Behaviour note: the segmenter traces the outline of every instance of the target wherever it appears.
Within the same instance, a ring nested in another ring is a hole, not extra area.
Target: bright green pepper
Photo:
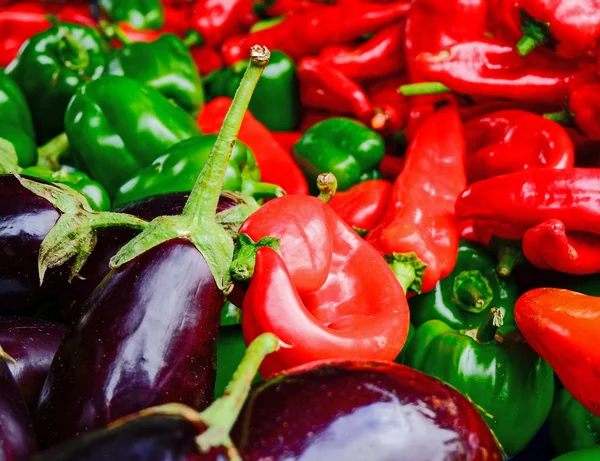
[[[496,435],[507,454],[512,456],[521,451],[533,438],[544,422],[550,411],[554,392],[554,378],[552,368],[536,354],[528,345],[518,338],[509,338],[496,335],[498,326],[502,323],[500,310],[492,309],[480,328],[472,330],[456,330],[439,320],[428,321],[418,328],[407,352],[406,359],[408,365],[438,378],[453,386],[472,400]]]
[[[25,167],[35,164],[38,157],[37,147],[32,137],[23,130],[0,121],[0,138],[4,139],[11,143],[14,147],[18,158],[18,162],[20,166]]]
[[[149,29],[159,29],[163,27],[165,19],[164,14],[164,10],[161,0],[98,0],[98,5],[104,13],[110,17],[114,22],[126,22],[135,28],[140,30]]]
[[[144,167],[149,165],[169,148],[179,142],[201,133],[194,118],[169,101],[156,90],[127,77],[106,75],[81,87],[72,99],[65,116],[66,131],[77,166],[87,172],[105,187],[111,196],[115,194],[120,186]]]
[[[147,197],[173,192],[190,192],[205,165],[216,141],[218,135],[205,135],[191,138],[174,145],[168,149],[150,165],[142,169],[120,187],[115,196],[115,207]],[[240,141],[236,141],[227,168],[222,188],[226,190],[240,191],[257,199],[283,195],[282,189],[275,185],[260,182],[260,173],[254,156],[251,150]]]
[[[380,135],[360,122],[347,118],[329,118],[314,125],[307,130],[294,146],[293,155],[308,181],[314,193],[318,192],[316,185],[316,180],[318,175],[325,172],[331,172],[335,175],[338,185],[338,190],[344,190],[361,181],[363,176],[377,168],[385,153],[385,142]]]
[[[412,322],[409,325],[408,335],[405,343],[401,351],[398,355],[394,361],[401,364],[406,364],[406,358],[407,352],[414,337],[416,330]]]
[[[558,457],[551,461],[600,461],[600,447],[593,448],[577,451],[565,454]]]
[[[80,25],[65,23],[57,23],[49,29],[30,38],[21,48],[17,56],[6,69],[5,73],[19,85],[24,94],[32,114],[38,142],[43,143],[65,130],[63,119],[69,101],[81,85],[100,76],[104,71],[107,59],[105,44],[97,31]]]
[[[514,305],[519,295],[517,283],[512,277],[500,277],[496,270],[496,262],[494,256],[481,245],[463,239],[459,245],[456,264],[451,274],[439,281],[432,291],[414,297],[409,300],[411,315],[411,321],[417,327],[430,320],[436,319],[445,322],[449,327],[457,329],[468,329],[477,327],[487,318],[489,310],[493,307],[501,310],[504,316],[505,329],[515,325],[513,314]]]
[[[295,131],[298,125],[300,109],[298,82],[296,74],[296,67],[294,61],[281,51],[272,51],[270,59],[257,85],[250,103],[249,109],[253,116],[266,126],[270,131]],[[230,67],[215,71],[205,77],[204,82],[208,101],[220,96],[233,97],[248,64],[247,60],[238,62]]]
[[[126,76],[142,82],[158,90],[167,98],[172,100],[188,112],[195,114],[199,113],[203,104],[204,96],[201,78],[192,56],[185,44],[177,36],[170,34],[165,34],[153,42],[139,42],[127,44],[120,48],[114,50],[109,60],[108,67],[108,74]]]

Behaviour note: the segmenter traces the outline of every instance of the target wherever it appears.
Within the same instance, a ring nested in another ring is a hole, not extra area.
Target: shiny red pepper
[[[303,111],[303,115],[301,121],[299,131],[303,133],[304,132],[317,123],[328,118],[338,116],[338,114],[329,111],[312,109],[308,109]]]
[[[393,360],[402,347],[407,337],[409,324],[409,311],[402,288],[383,258],[336,215],[328,205],[313,197],[286,196],[269,201],[246,220],[239,232],[248,235],[255,241],[268,236],[280,239],[281,256],[269,247],[258,248],[254,272],[243,305],[242,325],[244,337],[247,344],[260,334],[268,331],[276,334],[284,344],[290,345],[270,355],[261,368],[261,375],[267,378],[276,372],[319,359],[347,358]]]
[[[458,103],[455,96],[449,93],[437,95],[430,95],[407,98],[409,107],[405,130],[405,138],[409,141],[413,139],[421,124],[430,116],[437,111],[440,107],[447,106],[458,108]]]
[[[388,4],[374,4],[363,2],[340,5],[329,5],[286,16],[284,20],[276,25],[250,34],[230,38],[223,43],[222,51],[226,64],[230,65],[244,58],[252,45],[259,43],[271,49],[276,49],[282,51],[295,60],[308,56],[317,54],[326,46],[344,44],[365,34],[375,32],[402,19],[410,8],[410,2],[400,1]]]
[[[579,129],[588,137],[594,140],[600,140],[600,82],[593,82],[576,86],[570,91],[568,99],[568,108],[560,112],[545,114],[546,117],[559,122],[566,122],[573,120]]]
[[[282,148],[289,152],[291,152],[295,143],[299,140],[303,133],[297,132],[273,132],[272,134],[274,138]]]
[[[499,175],[534,167],[553,168],[569,168],[574,166],[575,155],[570,137],[560,125],[541,116],[520,110],[505,110],[490,113],[465,123],[464,128],[467,150],[466,169],[469,182],[473,182]]]
[[[449,274],[454,268],[458,248],[459,234],[458,223],[454,215],[454,202],[467,184],[464,166],[465,146],[462,125],[455,109],[448,107],[439,110],[423,122],[411,143],[406,154],[404,169],[395,181],[389,205],[378,226],[367,234],[366,239],[384,255],[393,256],[392,266],[406,290],[427,292],[434,288],[437,282]],[[405,261],[412,252],[414,265],[410,267],[411,261]]]
[[[600,236],[595,234],[580,232],[567,232],[564,224],[559,220],[551,219],[541,223],[527,231],[524,235],[522,245],[524,255],[533,265],[541,269],[550,269],[561,272],[580,275],[600,272]]]
[[[321,6],[328,6],[328,0],[257,0],[255,3],[255,8],[259,11],[261,15],[273,18],[276,17],[285,16],[294,13],[301,13],[318,8]]]
[[[254,0],[204,0],[195,2],[192,13],[189,28],[201,34],[205,44],[209,46],[217,46],[230,37],[247,32],[250,26],[259,19],[253,11]],[[248,46],[238,57],[236,61],[246,58]],[[275,46],[270,49],[278,49]],[[229,66],[234,62],[228,62]],[[261,41],[261,45],[265,45]]]
[[[391,77],[386,79],[378,81],[368,87],[367,92],[370,101],[374,108],[374,113],[370,123],[372,128],[386,136],[400,132],[406,124],[409,108],[408,99],[398,92],[398,89],[401,84],[406,83],[405,77]]]
[[[238,137],[241,141],[248,145],[254,154],[261,173],[262,181],[279,185],[289,194],[308,194],[308,186],[303,174],[292,158],[290,153],[283,149],[272,136],[268,129],[257,120],[247,110]],[[218,133],[231,104],[231,98],[225,97],[219,97],[206,104],[199,116],[198,123],[204,133]]]
[[[223,68],[224,64],[221,56],[215,49],[205,46],[193,46],[189,49],[201,75],[205,76],[216,70]]]

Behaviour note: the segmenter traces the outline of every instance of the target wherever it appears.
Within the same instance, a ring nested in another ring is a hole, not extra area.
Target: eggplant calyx
[[[30,179],[14,174],[22,186],[47,201],[62,214],[41,243],[38,259],[38,271],[41,286],[47,270],[70,262],[70,271],[69,282],[78,274],[96,245],[97,240],[96,231],[101,228],[116,226],[138,229],[143,229],[148,223],[140,218],[124,213],[98,212],[91,209],[86,198],[66,185],[49,183]]]
[[[259,248],[264,247],[268,247],[278,252],[280,240],[274,237],[264,237],[256,242],[246,234],[239,234],[238,241],[234,250],[233,260],[230,267],[230,272],[233,279],[237,281],[246,281],[252,278],[255,266],[256,254]]]

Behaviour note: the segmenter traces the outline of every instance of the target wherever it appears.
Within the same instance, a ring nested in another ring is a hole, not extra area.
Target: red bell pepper
[[[549,269],[572,274],[590,274],[600,272],[600,236],[588,233],[578,232],[567,232],[564,223],[554,218],[543,222],[527,231],[523,238],[522,246],[525,257],[535,266],[541,269]]]
[[[192,14],[189,25],[191,29],[201,34],[205,44],[209,46],[217,46],[230,37],[247,32],[250,26],[259,19],[253,12],[254,0],[205,0],[196,2],[193,7]],[[247,47],[244,51],[236,60],[246,59]],[[272,49],[279,49],[276,47],[268,46],[265,42],[260,45],[265,45]],[[229,66],[234,62],[228,62]]]
[[[329,203],[332,209],[350,226],[361,235],[374,228],[378,223],[388,204],[391,193],[392,186],[387,180],[369,180],[357,184],[345,191],[337,192]]]
[[[413,139],[417,132],[421,124],[441,107],[448,106],[458,108],[458,103],[454,95],[450,93],[436,95],[430,95],[407,98],[409,106],[405,130],[405,138],[409,141]]]
[[[205,76],[216,70],[218,70],[224,67],[224,63],[222,58],[216,50],[207,46],[191,46],[189,49],[201,75]]]
[[[303,174],[293,160],[290,154],[279,145],[267,128],[257,120],[247,110],[238,137],[241,141],[248,145],[254,154],[261,173],[261,177],[263,181],[279,185],[289,194],[308,194],[308,186]],[[206,104],[199,116],[198,123],[204,133],[218,133],[231,104],[231,98],[225,97],[219,97]]]
[[[315,109],[323,109],[340,114],[351,115],[364,123],[369,123],[373,115],[373,108],[366,94],[359,85],[331,66],[318,58],[302,58],[297,65],[297,74],[300,84],[300,98],[303,105],[308,108]]]
[[[560,125],[541,116],[520,110],[505,110],[487,114],[465,123],[464,128],[467,150],[466,168],[469,183],[531,167],[552,168],[573,168],[575,159],[573,145],[569,136]]]
[[[230,65],[245,58],[248,49],[257,42],[269,48],[282,51],[295,60],[308,56],[318,54],[325,46],[344,44],[365,34],[375,32],[402,19],[410,8],[410,3],[406,1],[399,1],[391,4],[374,4],[363,2],[341,5],[329,5],[286,16],[283,21],[272,27],[248,34],[230,38],[223,44],[222,51],[226,64]]]
[[[386,153],[383,158],[379,166],[380,173],[384,179],[391,181],[395,181],[398,176],[402,171],[404,167],[404,158]]]
[[[299,140],[303,133],[297,132],[273,132],[272,135],[279,145],[287,151],[292,152],[293,147],[295,143]]]
[[[371,103],[374,108],[374,113],[370,124],[372,128],[386,136],[400,132],[404,127],[407,120],[409,108],[407,98],[400,94],[397,90],[400,85],[407,80],[403,77],[391,77],[374,83],[368,87],[367,93]]]
[[[242,320],[243,334],[247,344],[263,332],[274,332],[287,347],[272,355],[261,367],[261,375],[267,378],[277,372],[315,360],[340,358],[393,360],[401,349],[407,337],[409,324],[409,312],[403,290],[383,258],[336,215],[328,205],[313,197],[287,196],[271,200],[248,218],[239,231],[257,241],[266,236],[279,238],[281,256],[269,247],[258,248],[254,272],[244,299]]]
[[[454,202],[467,184],[464,166],[465,146],[462,125],[455,108],[442,108],[423,122],[411,143],[406,154],[404,169],[395,181],[389,205],[378,226],[367,234],[366,239],[383,254],[392,257],[392,267],[399,277],[405,289],[417,292],[427,292],[434,288],[437,282],[449,274],[455,266],[459,237],[458,223],[454,215]],[[407,260],[411,253],[417,260],[412,268]],[[420,281],[419,274],[426,265]]]
[[[567,290],[552,288],[539,288],[530,291],[521,296],[515,305],[514,313],[516,322],[525,340],[540,356],[550,364],[570,394],[595,415],[600,416],[600,350],[598,346],[598,333],[600,329],[600,298],[585,295]]]
[[[338,115],[332,112],[328,111],[312,109],[303,110],[303,114],[301,119],[299,131],[303,133],[304,132],[317,123],[328,118],[334,117]]]
[[[583,133],[588,137],[594,140],[600,140],[600,82],[593,82],[576,86],[570,91],[568,99],[568,106],[565,110],[558,112],[545,114],[545,117],[562,123],[566,123],[572,120]]]

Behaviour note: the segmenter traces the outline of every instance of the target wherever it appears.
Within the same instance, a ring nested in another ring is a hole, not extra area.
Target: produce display
[[[254,461],[600,461],[600,4],[593,0],[0,0],[0,461],[171,461],[175,460]]]

